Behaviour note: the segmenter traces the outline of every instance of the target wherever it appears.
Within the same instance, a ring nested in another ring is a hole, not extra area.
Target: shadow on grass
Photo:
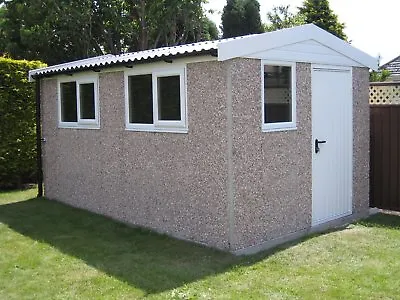
[[[57,248],[62,252],[80,259],[99,270],[141,289],[149,294],[172,289],[208,276],[225,271],[248,261],[245,257],[236,257],[231,254],[206,248],[195,244],[182,241],[142,229],[133,228],[121,223],[116,222],[103,216],[97,215],[56,202],[43,199],[32,199],[15,203],[0,205],[0,222],[6,224],[12,229],[35,240],[47,243]]]
[[[207,248],[191,243],[178,240],[143,229],[133,228],[105,217],[65,205],[57,202],[44,199],[33,199],[0,206],[0,222],[6,224],[12,229],[35,240],[47,243],[64,253],[82,260],[89,265],[146,292],[151,294],[173,289],[197,280],[236,268],[248,266],[315,236],[311,235],[250,257],[237,257],[231,254]],[[368,226],[388,226],[400,229],[400,217],[387,215],[377,215],[359,223]]]
[[[364,226],[371,227],[378,227],[382,228],[395,229],[399,230],[400,228],[400,215],[396,215],[384,213],[379,213],[377,214],[372,216],[357,223]]]

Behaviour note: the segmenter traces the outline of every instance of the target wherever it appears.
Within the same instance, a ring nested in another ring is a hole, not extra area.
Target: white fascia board
[[[41,69],[36,69],[34,70],[29,70],[28,76],[29,82],[34,82],[35,80],[34,76],[36,75],[38,70],[39,70]]]
[[[28,74],[28,78],[29,82],[34,82],[35,80],[32,75],[36,74],[32,71],[34,70],[30,70]]]
[[[316,26],[312,24],[307,24],[312,27],[313,34],[318,42],[328,47],[349,58],[359,63],[364,66],[369,68],[373,70],[378,70],[378,60],[375,58],[356,48],[347,42]]]
[[[222,41],[218,44],[218,60],[223,61],[256,53],[284,46],[285,45],[291,44],[305,40],[310,39],[310,37],[304,37],[304,34],[293,33],[294,30],[299,31],[303,31],[303,26],[293,28],[270,32],[262,34],[248,36],[241,39]]]
[[[221,41],[218,45],[218,60],[223,61],[239,57],[244,57],[256,53],[312,39],[351,59],[364,66],[377,71],[378,63],[377,59],[352,46],[346,42],[313,24],[304,25],[263,34],[253,35],[240,39]]]

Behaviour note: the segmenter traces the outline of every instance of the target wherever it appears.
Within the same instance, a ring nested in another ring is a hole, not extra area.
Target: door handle
[[[317,139],[315,139],[315,153],[321,152],[320,151],[319,144],[324,144],[326,143],[325,139],[323,142],[322,140],[320,141]]]

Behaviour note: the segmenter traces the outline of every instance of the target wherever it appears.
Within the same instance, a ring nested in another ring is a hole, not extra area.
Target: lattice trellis
[[[266,88],[265,91],[265,96],[267,100],[267,102],[273,104],[277,104],[290,103],[292,95],[292,92],[290,88]]]
[[[371,84],[369,88],[369,103],[375,105],[400,105],[400,85],[396,83],[394,84]]]

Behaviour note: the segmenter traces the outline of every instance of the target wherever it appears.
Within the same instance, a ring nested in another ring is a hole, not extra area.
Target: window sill
[[[275,132],[288,131],[292,131],[297,130],[297,126],[293,125],[284,125],[280,126],[278,125],[270,126],[266,124],[263,124],[262,127],[262,132]]]
[[[87,124],[64,124],[60,123],[58,126],[58,128],[63,129],[95,129],[96,130],[100,129],[100,125],[98,124],[89,125]]]
[[[127,131],[140,132],[146,132],[165,133],[180,133],[187,134],[188,132],[188,128],[180,128],[168,127],[170,128],[164,127],[155,127],[151,126],[145,127],[140,127],[128,126],[124,129]]]

